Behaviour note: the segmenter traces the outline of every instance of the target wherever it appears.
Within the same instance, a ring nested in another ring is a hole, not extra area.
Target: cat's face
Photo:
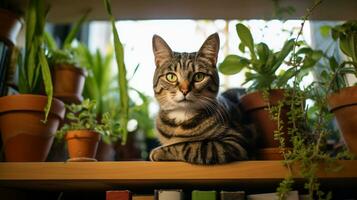
[[[190,53],[181,53],[173,52],[165,41],[160,37],[156,35],[153,38],[153,48],[155,59],[156,69],[153,82],[155,96],[159,103],[162,110],[171,110],[184,109],[182,110],[207,108],[215,99],[218,92],[219,82],[218,73],[216,67],[217,57],[219,49],[219,38],[217,32],[207,38],[198,52]]]

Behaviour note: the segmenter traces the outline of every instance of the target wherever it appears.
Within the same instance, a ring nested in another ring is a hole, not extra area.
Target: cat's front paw
[[[164,154],[163,149],[162,151],[161,147],[158,147],[154,149],[150,152],[150,156],[149,157],[151,161],[158,161],[163,160]]]

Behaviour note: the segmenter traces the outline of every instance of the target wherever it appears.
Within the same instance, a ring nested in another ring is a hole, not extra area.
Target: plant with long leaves
[[[255,44],[251,33],[248,27],[240,23],[239,22],[236,26],[237,34],[241,41],[239,45],[239,50],[244,54],[246,48],[249,50],[250,56],[249,58],[236,55],[228,55],[219,66],[220,72],[226,75],[232,75],[240,72],[244,69],[248,70],[245,74],[246,79],[244,83],[245,84],[250,82],[249,90],[259,90],[261,91],[282,88],[286,87],[289,80],[295,75],[300,74],[292,69],[285,71],[281,69],[288,56],[292,53],[296,39],[291,39],[286,41],[280,51],[274,52],[263,42]],[[313,50],[306,46],[300,49],[297,53],[300,57],[299,62],[303,63],[300,69],[302,71],[306,71],[313,66],[322,57],[322,52]]]
[[[62,46],[62,48],[59,48],[55,40],[52,35],[50,35],[47,31],[45,34],[46,44],[48,51],[47,56],[49,61],[51,65],[60,64],[78,64],[77,55],[75,55],[75,50],[72,46],[72,43],[76,37],[81,27],[85,21],[90,11],[88,11],[90,10],[86,11],[84,15],[75,23],[66,37]]]
[[[126,69],[124,61],[124,49],[119,37],[119,35],[117,29],[115,25],[115,18],[112,13],[110,0],[104,0],[104,4],[111,23],[112,27],[114,42],[115,57],[116,57],[117,64],[119,76],[118,77],[119,92],[120,98],[120,123],[122,127],[122,144],[126,144],[127,134],[127,126],[129,115],[129,104],[128,85],[128,81],[126,77]]]
[[[103,55],[98,49],[93,53],[89,50],[87,46],[83,44],[79,44],[76,49],[76,53],[79,57],[79,62],[81,66],[85,66],[88,72],[85,83],[83,94],[84,98],[95,99],[97,103],[97,112],[99,115],[105,112],[110,112],[111,109],[109,107],[110,103],[108,101],[113,98],[113,93],[117,86],[112,83],[116,80],[116,75],[113,74],[112,62],[113,58],[113,51],[110,49],[107,53]]]
[[[19,79],[18,88],[20,93],[40,94],[42,82],[44,83],[45,91],[48,97],[47,104],[45,108],[45,115],[44,122],[46,122],[51,106],[53,95],[53,89],[50,71],[48,63],[46,57],[44,47],[44,28],[46,20],[45,4],[44,0],[30,0],[27,11],[26,16],[26,26],[25,43],[24,58],[19,58]]]

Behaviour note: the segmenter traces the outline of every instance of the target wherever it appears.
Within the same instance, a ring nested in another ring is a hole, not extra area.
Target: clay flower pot
[[[2,139],[4,146],[6,161],[13,162],[34,162],[45,161],[53,141],[54,136],[61,120],[63,120],[65,112],[64,103],[54,98],[52,104],[50,112],[48,116],[48,120],[46,124],[42,121],[45,116],[44,109],[47,103],[47,96],[23,94],[19,95],[16,95],[1,97],[0,100],[0,130],[2,134]]]
[[[276,140],[274,140],[274,131],[277,130],[278,126],[277,122],[271,118],[271,116],[268,110],[268,103],[270,103],[270,106],[276,106],[280,101],[284,101],[284,94],[285,90],[277,89],[269,91],[269,102],[264,98],[262,92],[255,92],[244,95],[240,100],[241,106],[244,111],[248,116],[250,120],[255,126],[257,128],[258,136],[258,141],[257,145],[259,149],[257,153],[257,158],[265,160],[279,160],[283,158],[279,151],[279,142]],[[287,133],[288,116],[287,118],[288,106],[283,106],[281,113],[281,118],[284,124],[283,130],[285,139],[285,141],[289,141]],[[291,144],[287,144],[288,147]]]
[[[22,23],[19,17],[13,13],[7,10],[3,9],[0,8],[0,40],[2,40],[6,42],[9,45],[13,46],[16,42],[16,40],[17,36],[21,29],[22,25]]]
[[[57,64],[52,67],[52,75],[54,92],[54,96],[68,104],[75,103],[79,103],[83,100],[82,93],[85,81],[86,74],[86,70],[77,66],[69,64]]]
[[[344,88],[335,93],[331,94],[328,98],[328,102],[330,111],[333,112],[336,118],[339,129],[343,136],[345,142],[350,152],[357,156],[357,86],[350,87]]]
[[[68,151],[70,159],[67,161],[96,161],[95,157],[98,145],[98,141],[99,142],[101,137],[100,134],[94,131],[88,130],[77,130],[73,131],[68,131],[65,137],[67,141]]]

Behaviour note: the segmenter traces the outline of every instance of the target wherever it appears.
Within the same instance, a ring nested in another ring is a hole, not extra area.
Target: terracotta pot
[[[357,157],[357,86],[352,87],[348,87],[341,90],[328,96],[328,100],[329,108],[334,114],[336,118],[338,126],[343,136],[345,142],[349,150]]]
[[[42,121],[44,118],[44,109],[47,103],[47,96],[22,94],[20,95],[6,96],[0,98],[0,130],[2,134],[2,140],[4,144],[5,156],[6,161],[13,162],[28,162],[45,161],[53,141],[54,136],[61,120],[64,118],[65,108],[63,103],[55,98],[53,99],[51,108],[47,123],[45,125]]]
[[[271,153],[274,154],[279,151],[279,142],[276,140],[274,140],[274,131],[277,130],[278,126],[277,122],[271,118],[268,110],[268,102],[272,106],[276,106],[279,101],[284,101],[284,94],[285,90],[279,90],[271,90],[269,93],[269,102],[264,99],[262,92],[254,92],[243,96],[240,100],[241,106],[244,111],[248,116],[249,120],[254,124],[257,129],[258,134],[257,147],[260,148],[258,155],[258,159],[273,158],[277,156],[270,155],[266,155]],[[290,141],[288,140],[287,129],[288,119],[287,114],[288,110],[288,106],[283,106],[281,113],[281,118],[284,124],[283,129],[285,141]],[[286,146],[291,146],[288,142]],[[268,148],[265,150],[263,149]]]
[[[73,131],[68,131],[65,137],[67,141],[69,157],[70,157],[69,161],[95,161],[94,157],[95,157],[98,145],[98,143],[101,137],[100,134],[94,131],[88,130],[77,130]]]
[[[52,75],[54,91],[54,96],[60,99],[68,104],[75,103],[79,103],[83,100],[82,93],[84,85],[86,74],[86,70],[77,66],[69,64],[57,64],[52,67]]]
[[[16,44],[16,40],[17,36],[20,31],[22,26],[22,22],[20,18],[18,16],[11,12],[7,10],[3,9],[0,8],[0,40],[1,40],[5,41],[8,45],[12,46]]]

